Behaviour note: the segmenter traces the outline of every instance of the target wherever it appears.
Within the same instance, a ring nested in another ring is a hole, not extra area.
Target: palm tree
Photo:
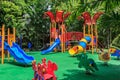
[[[120,14],[119,14],[119,11],[115,12],[115,11],[109,13],[111,13],[105,14],[103,16],[101,19],[99,23],[99,31],[101,31],[101,32],[98,32],[101,33],[102,31],[107,31],[104,34],[105,36],[108,36],[108,42],[109,42],[109,44],[112,42],[113,39],[118,36],[118,34],[120,33],[119,28],[120,27],[119,25],[120,24],[120,21],[119,20],[120,20]],[[106,35],[105,34],[106,33]],[[107,32],[107,33],[106,33]],[[101,36],[102,36],[102,35]]]

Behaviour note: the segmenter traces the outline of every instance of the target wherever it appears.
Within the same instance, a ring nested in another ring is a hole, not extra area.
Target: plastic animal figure
[[[56,64],[49,60],[47,64],[46,61],[46,59],[44,58],[43,57],[41,65],[40,63],[36,64],[36,61],[33,61],[32,64],[32,68],[34,71],[34,78],[31,80],[57,80],[57,78],[54,72],[55,71],[58,69],[57,64]]]
[[[79,68],[84,67],[86,70],[86,74],[91,74],[92,72],[96,72],[94,71],[99,69],[98,68],[95,62],[92,58],[87,58],[89,57],[85,54],[84,53],[77,55],[77,59],[80,61],[78,65]]]
[[[111,48],[110,50],[111,56],[116,56],[118,60],[119,58],[120,60],[120,50],[114,49],[116,48]]]
[[[38,76],[37,71],[38,71],[35,59],[32,63],[32,68],[34,71],[34,78],[31,80],[37,80]]]
[[[55,71],[58,69],[57,65],[49,60],[47,66],[47,73],[52,75],[53,76],[53,80],[57,80],[57,78],[54,72]]]
[[[117,56],[118,60],[120,56],[120,50],[116,50],[115,53],[112,53],[111,56]]]
[[[104,65],[107,66],[108,66],[108,62],[110,59],[110,54],[106,52],[101,52],[99,55],[99,60],[104,61]]]

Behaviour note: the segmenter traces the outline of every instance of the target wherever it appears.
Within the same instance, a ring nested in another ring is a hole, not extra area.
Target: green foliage
[[[106,43],[104,45],[110,44],[115,37],[120,33],[119,27],[120,21],[120,14],[119,13],[120,11],[111,11],[113,12],[106,13],[103,15],[102,16],[98,23],[99,27],[98,31],[99,33],[100,38],[102,39],[102,43]]]
[[[99,37],[100,41],[104,41],[101,43],[106,43],[104,44],[105,46],[109,39],[111,39],[110,42],[120,33],[119,27],[120,21],[120,1],[118,0],[0,0],[0,25],[5,24],[7,28],[8,27],[16,27],[17,36],[23,35],[25,43],[27,44],[27,41],[31,41],[37,46],[42,45],[40,46],[44,45],[43,43],[49,42],[49,27],[50,23],[49,19],[44,19],[43,16],[44,12],[48,11],[48,7],[50,7],[49,11],[50,9],[54,14],[56,11],[57,10],[62,10],[66,13],[67,12],[71,12],[71,15],[65,21],[65,23],[67,27],[67,31],[80,31],[82,32],[83,21],[81,20],[77,20],[77,17],[81,15],[81,13],[85,12],[86,11],[90,13],[92,17],[96,12],[100,11],[104,12],[104,13],[98,21],[97,23],[98,27]],[[109,37],[111,38],[106,38],[106,36]],[[44,34],[44,38],[43,36]]]
[[[20,31],[21,33],[22,31],[22,34],[25,40],[26,43],[26,45],[28,40],[32,42],[33,45],[35,45],[34,48],[39,48],[37,47],[45,45],[43,43],[49,42],[49,39],[46,39],[50,37],[46,34],[49,34],[49,24],[50,22],[46,19],[43,18],[44,12],[47,11],[47,6],[48,8],[47,1],[40,0],[36,0],[32,2],[29,2],[28,6],[29,5],[27,10],[29,11],[26,13],[28,15],[25,15],[27,21],[26,28],[23,27]],[[43,36],[44,35],[46,36]]]
[[[80,5],[81,5],[79,0],[62,0],[58,1],[56,0],[52,0],[52,9],[55,13],[56,10],[63,10],[66,14],[66,12],[70,12],[72,14],[66,19],[65,23],[67,27],[67,30],[70,31],[82,31],[82,27],[81,29],[82,26],[82,23],[80,21],[79,22],[77,18],[80,14],[81,12],[82,14],[82,11],[80,7]]]
[[[19,19],[20,21],[22,16],[22,11],[19,6],[15,5],[13,2],[7,1],[2,1],[0,5],[0,24],[5,24],[7,28],[8,27],[12,27],[11,26],[17,27],[19,23]]]
[[[120,34],[118,35],[117,36],[113,41],[112,40],[111,47],[113,47],[119,49],[120,49]]]

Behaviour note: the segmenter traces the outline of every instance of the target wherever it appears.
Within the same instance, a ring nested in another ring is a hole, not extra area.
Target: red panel
[[[79,39],[83,38],[83,33],[81,32],[67,32],[66,34],[62,34],[61,37],[65,36],[65,38],[64,42],[71,40],[81,40]]]
[[[83,11],[82,16],[84,19],[85,23],[83,24],[91,25],[91,17],[89,13],[88,12],[84,12]]]
[[[56,22],[60,23],[63,22],[63,13],[65,12],[61,11],[57,11],[56,14]]]
[[[92,24],[96,24],[97,19],[100,17],[101,14],[102,16],[103,12],[96,12],[98,13],[94,13],[96,14],[94,15],[92,20]]]
[[[54,28],[51,28],[51,32],[50,35],[51,33],[51,38],[55,38],[56,28],[52,27]]]
[[[51,22],[55,22],[55,18],[53,13],[49,11],[45,12],[45,15],[49,16],[51,21]]]
[[[70,12],[66,12],[68,13],[64,14],[63,20],[66,20],[64,19],[68,18],[71,13]]]

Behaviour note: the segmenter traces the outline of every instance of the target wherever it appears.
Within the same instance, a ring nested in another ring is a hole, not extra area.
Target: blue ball
[[[86,42],[91,42],[91,40],[90,36],[86,36],[85,39],[88,41]]]
[[[79,42],[79,45],[83,47],[84,48],[86,48],[87,44],[84,42]]]

